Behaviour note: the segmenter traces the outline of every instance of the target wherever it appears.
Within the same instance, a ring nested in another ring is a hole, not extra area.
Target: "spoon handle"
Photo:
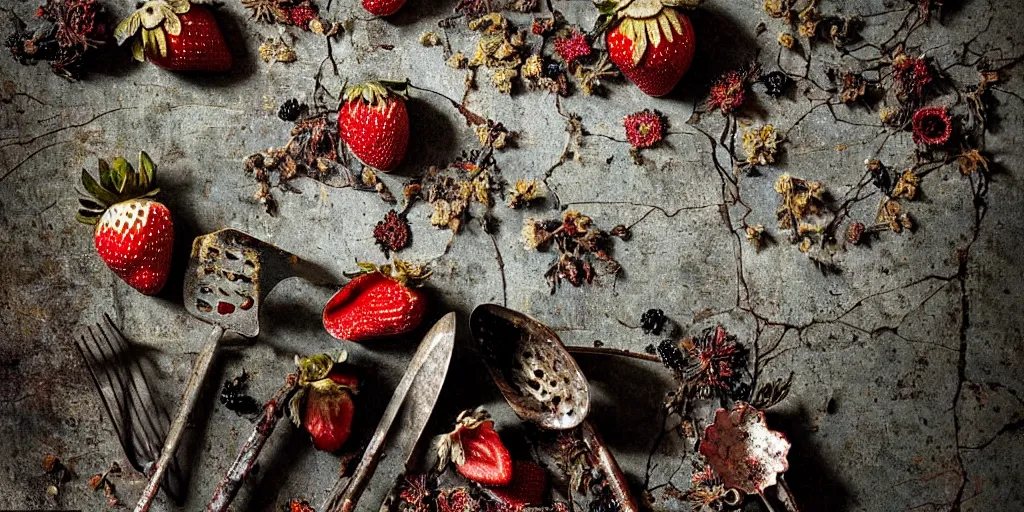
[[[619,503],[621,512],[639,512],[639,507],[631,492],[624,476],[612,453],[608,449],[604,442],[589,420],[584,420],[581,424],[581,429],[584,441],[595,455],[599,466],[604,473],[615,498]]]

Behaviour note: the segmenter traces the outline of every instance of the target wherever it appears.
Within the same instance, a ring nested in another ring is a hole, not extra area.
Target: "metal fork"
[[[76,345],[87,364],[91,376],[114,428],[127,459],[133,468],[148,477],[153,462],[157,460],[171,421],[166,410],[156,405],[143,371],[137,359],[132,357],[130,345],[108,315],[104,314],[104,321],[88,328],[76,340]],[[184,479],[178,462],[175,458],[163,486],[173,500],[178,501],[182,496]]]

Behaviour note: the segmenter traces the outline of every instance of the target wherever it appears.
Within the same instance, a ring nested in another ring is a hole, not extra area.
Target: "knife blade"
[[[456,321],[456,313],[450,312],[440,319],[424,337],[396,389],[352,477],[345,483],[340,475],[320,511],[326,512],[351,512],[373,474],[392,426],[400,410],[404,411],[402,429],[397,436],[398,446],[406,456],[413,450],[432,412],[449,367],[454,345]]]

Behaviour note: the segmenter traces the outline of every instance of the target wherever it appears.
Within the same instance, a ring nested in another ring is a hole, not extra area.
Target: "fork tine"
[[[88,339],[83,333],[78,339],[81,344],[76,344],[86,363],[93,381],[97,389],[120,442],[130,463],[137,469],[141,467],[132,448],[132,443],[125,426],[128,409],[124,393],[124,385],[117,385],[123,381],[118,374],[118,368],[112,366],[112,362],[108,358],[92,327],[87,327]],[[110,374],[116,374],[116,379]],[[122,392],[118,393],[119,388]]]

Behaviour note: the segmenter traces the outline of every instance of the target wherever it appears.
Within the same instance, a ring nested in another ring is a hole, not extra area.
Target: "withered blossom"
[[[525,220],[522,235],[525,247],[530,250],[545,251],[553,247],[557,254],[557,258],[545,275],[551,286],[551,292],[554,293],[559,283],[565,280],[577,288],[585,283],[591,284],[596,274],[594,263],[601,260],[606,269],[605,273],[615,276],[622,270],[620,264],[610,256],[611,237],[615,236],[628,237],[628,230],[623,229],[607,232],[592,228],[592,219],[574,210],[566,210],[560,220],[539,220],[531,218]]]
[[[921,178],[911,170],[906,170],[900,177],[893,188],[891,195],[895,198],[901,198],[909,200],[913,200],[916,195]]]
[[[847,104],[855,103],[863,98],[867,90],[867,83],[861,75],[847,72],[842,74],[841,78],[842,82],[842,88],[840,93],[840,97],[843,102]]]
[[[718,109],[724,114],[730,114],[742,106],[745,100],[747,76],[739,72],[733,71],[725,74],[712,85],[707,103],[708,110],[713,110]]]
[[[773,125],[768,124],[758,128],[745,129],[743,136],[742,146],[746,154],[748,163],[758,165],[767,165],[775,162],[775,158],[779,141],[779,137]]]
[[[942,145],[949,141],[952,133],[952,121],[945,105],[922,108],[916,111],[912,118],[912,129],[914,142],[931,146],[937,146]]]
[[[499,175],[490,151],[472,151],[444,169],[430,167],[412,196],[407,186],[406,193],[407,197],[424,197],[432,207],[430,221],[433,226],[458,233],[468,217],[471,204],[476,203],[488,208],[494,204],[492,195],[502,189],[503,183]]]
[[[967,176],[972,174],[980,170],[983,172],[988,172],[988,160],[980,152],[977,148],[964,151],[957,156],[957,161],[959,170],[962,175]]]
[[[745,227],[745,235],[747,240],[756,250],[760,250],[764,243],[764,226],[760,224],[755,225],[749,225]]]
[[[905,230],[913,230],[913,223],[909,215],[904,212],[901,204],[896,199],[884,199],[881,204],[877,216],[877,221],[882,223],[895,233],[901,233]]]
[[[796,40],[793,35],[787,32],[781,32],[777,37],[778,44],[784,48],[789,49],[793,49],[796,45]]]
[[[684,357],[684,362],[676,372],[679,382],[679,388],[676,399],[690,400],[695,399],[706,399],[729,394],[739,382],[742,370],[747,366],[747,350],[737,342],[736,336],[728,333],[720,324],[706,329],[696,336],[683,339],[677,345]],[[669,348],[663,351],[671,357]]]
[[[106,23],[106,14],[101,3],[96,0],[49,0],[37,10],[37,16],[45,21],[44,25],[32,30],[27,29],[18,19],[17,31],[6,40],[6,45],[18,62],[25,65],[34,64],[38,61],[48,61],[55,74],[71,79],[80,78],[85,70],[87,57],[92,54],[93,49],[103,44],[109,35],[109,28]]]
[[[490,70],[493,85],[502,93],[511,93],[512,87],[512,80],[519,75],[519,69],[525,61],[525,55],[528,51],[526,43],[526,32],[516,28],[502,15],[495,13],[491,13],[470,21],[468,26],[472,30],[481,34],[473,56],[467,64],[470,68],[485,67]]]
[[[792,177],[788,173],[780,176],[775,183],[775,191],[782,196],[782,203],[777,212],[780,228],[787,229],[795,227],[800,219],[819,214],[824,210],[824,196],[825,188],[823,183],[815,181],[808,181]]]
[[[507,202],[508,207],[514,209],[522,208],[542,199],[546,196],[540,182],[533,180],[530,181],[519,179],[513,187]]]
[[[393,210],[389,210],[384,219],[377,223],[373,231],[373,235],[377,243],[385,253],[385,257],[390,257],[390,253],[400,251],[409,245],[411,240],[411,231],[409,223],[404,214],[400,214]]]

